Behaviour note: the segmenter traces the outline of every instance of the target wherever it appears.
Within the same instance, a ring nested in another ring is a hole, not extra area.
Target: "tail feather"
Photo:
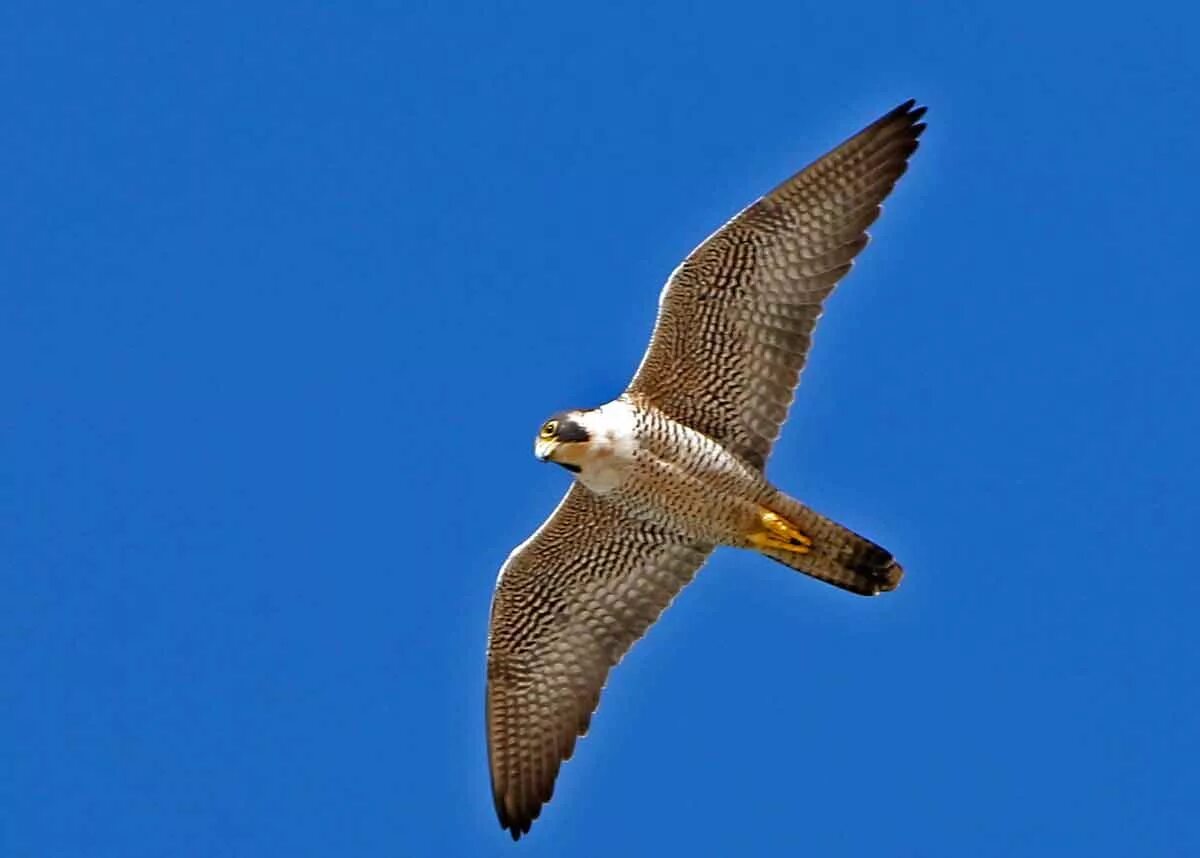
[[[772,505],[814,542],[808,553],[798,553],[767,548],[762,553],[792,568],[846,590],[863,595],[873,595],[897,589],[904,571],[889,551],[790,498],[782,497],[782,503]]]

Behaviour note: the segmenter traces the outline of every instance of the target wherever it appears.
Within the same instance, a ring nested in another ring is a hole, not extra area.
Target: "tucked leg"
[[[760,508],[758,527],[748,535],[749,542],[759,550],[769,548],[803,554],[810,551],[813,541],[796,527],[774,512],[764,508]]]

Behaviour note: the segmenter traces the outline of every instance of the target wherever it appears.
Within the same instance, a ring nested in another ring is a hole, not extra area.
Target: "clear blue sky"
[[[1064,12],[1057,4],[739,3],[721,10],[678,3],[510,7],[440,3],[16,3],[0,10],[0,220],[0,854],[25,858],[759,854],[943,856],[1196,854],[1197,762],[1200,429],[1196,212],[1200,119],[1195,11],[1149,3]],[[895,550],[909,571],[903,588],[884,598],[860,600],[750,555],[723,550],[614,674],[599,713],[531,836],[515,847],[495,824],[488,785],[483,727],[484,639],[496,567],[556,503],[570,476],[531,458],[532,434],[549,412],[614,397],[641,358],[662,280],[689,249],[750,199],[907,97],[929,104],[929,132],[855,271],[834,296],[769,475],[790,491]]]

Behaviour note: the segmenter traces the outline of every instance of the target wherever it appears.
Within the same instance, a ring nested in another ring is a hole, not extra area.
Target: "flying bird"
[[[823,304],[868,241],[867,231],[918,145],[924,111],[910,99],[747,207],[697,247],[671,274],[661,294],[652,340],[632,381],[620,397],[597,408],[559,412],[540,425],[534,448],[536,458],[566,467],[575,477],[560,505],[530,538],[513,550],[500,570],[492,603],[487,651],[486,725],[493,796],[500,824],[519,840],[551,798],[557,772],[587,728],[609,673],[719,545],[750,549],[852,593],[871,595],[896,589],[904,573],[891,553],[776,489],[763,474],[766,460],[786,418]]]

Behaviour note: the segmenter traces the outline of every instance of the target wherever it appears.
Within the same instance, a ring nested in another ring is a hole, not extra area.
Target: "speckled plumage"
[[[588,725],[609,670],[654,621],[718,545],[757,549],[782,563],[856,593],[873,594],[896,587],[902,571],[889,552],[802,505],[770,485],[762,470],[787,414],[824,301],[867,242],[866,230],[917,147],[924,111],[910,101],[897,108],[744,210],[692,252],[670,277],[659,301],[659,314],[650,346],[626,393],[599,409],[563,414],[548,422],[538,442],[538,455],[572,469],[577,479],[549,520],[509,556],[497,580],[488,644],[487,726],[493,794],[500,822],[516,838],[525,833],[551,796],[557,772]],[[756,543],[765,510],[794,526],[812,546]]]

